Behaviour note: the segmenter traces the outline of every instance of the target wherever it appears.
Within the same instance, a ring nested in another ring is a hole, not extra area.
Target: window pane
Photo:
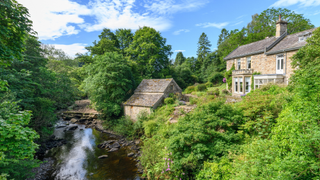
[[[248,57],[247,60],[247,69],[250,69],[251,67],[251,57]]]
[[[245,88],[246,92],[250,92],[250,77],[245,77]]]
[[[280,63],[279,58],[277,61],[277,68],[279,71]]]
[[[240,85],[239,89],[240,91],[238,92],[243,92],[243,83],[242,78],[239,78],[239,85]]]
[[[283,70],[283,59],[281,59],[281,70]]]

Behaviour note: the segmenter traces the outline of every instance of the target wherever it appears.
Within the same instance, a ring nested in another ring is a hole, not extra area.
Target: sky
[[[116,29],[121,28],[132,29],[134,33],[139,27],[148,26],[153,28],[160,32],[162,37],[166,38],[167,44],[172,46],[173,60],[178,52],[183,52],[185,57],[196,57],[197,45],[200,36],[203,32],[207,34],[208,38],[212,45],[210,50],[214,51],[217,47],[217,40],[222,28],[226,28],[228,30],[241,29],[251,21],[251,16],[272,7],[277,8],[286,8],[304,16],[309,19],[316,27],[320,27],[320,0],[211,0],[53,0],[19,0],[17,1],[29,10],[30,18],[33,22],[33,28],[38,34],[39,40],[44,44],[53,44],[57,49],[61,49],[66,52],[69,56],[74,57],[76,53],[84,53],[88,51],[83,47],[91,46],[94,41],[99,39],[98,37],[104,28],[108,28],[115,32]]]

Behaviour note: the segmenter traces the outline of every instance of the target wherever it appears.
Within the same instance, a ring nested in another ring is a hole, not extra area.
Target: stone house
[[[287,32],[287,21],[281,20],[281,16],[279,16],[279,20],[276,24],[276,36],[272,37],[268,37],[262,40],[248,44],[240,46],[237,48],[224,58],[226,62],[226,69],[229,71],[234,63],[235,69],[232,73],[232,96],[238,96],[251,92],[251,85],[253,77],[254,89],[259,88],[261,85],[269,83],[278,83],[287,85],[290,78],[294,71],[291,65],[291,57],[302,47],[308,42],[304,41],[313,34],[312,33],[316,28],[289,35]],[[254,72],[260,73],[260,75],[253,75]]]
[[[172,79],[144,79],[139,85],[132,96],[124,103],[123,102],[125,116],[129,116],[132,120],[136,121],[138,116],[139,112],[144,111],[145,111],[150,114],[150,113],[160,105],[162,104],[164,99],[168,97],[170,93],[180,93],[183,91],[182,90],[175,81],[171,78]]]

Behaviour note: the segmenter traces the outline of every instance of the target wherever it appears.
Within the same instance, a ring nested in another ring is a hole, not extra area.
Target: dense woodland
[[[320,175],[320,134],[319,117],[320,35],[320,29],[316,30],[311,38],[307,39],[308,45],[300,49],[294,57],[293,67],[299,67],[292,79],[288,87],[269,85],[246,95],[241,103],[225,104],[227,91],[221,91],[225,86],[223,78],[230,79],[230,71],[226,72],[226,62],[222,59],[238,46],[261,40],[274,35],[276,22],[280,13],[288,23],[288,33],[294,33],[309,29],[314,27],[307,18],[288,9],[268,9],[252,16],[252,21],[240,30],[222,30],[217,43],[217,50],[211,50],[211,43],[204,32],[199,37],[196,57],[185,57],[181,51],[172,59],[172,49],[160,32],[150,27],[142,27],[135,31],[128,29],[118,29],[114,31],[105,28],[91,46],[86,47],[88,53],[78,54],[73,59],[64,52],[51,45],[42,44],[37,37],[37,33],[33,30],[28,10],[14,0],[2,0],[0,6],[0,179],[25,179],[32,176],[30,169],[41,164],[33,157],[39,142],[45,141],[52,133],[54,124],[57,119],[55,112],[73,104],[76,99],[89,98],[96,109],[102,113],[105,127],[130,138],[139,138],[144,141],[143,153],[140,159],[145,169],[145,176],[151,179],[317,179]],[[168,120],[179,102],[173,94],[165,104],[150,115],[142,114],[135,123],[123,116],[122,103],[131,96],[134,90],[142,80],[151,78],[173,78],[186,93],[194,93],[198,98],[191,99],[191,104],[197,104],[197,108],[179,119],[178,123],[169,125]]]

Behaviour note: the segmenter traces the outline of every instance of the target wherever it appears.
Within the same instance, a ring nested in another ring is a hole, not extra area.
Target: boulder
[[[126,156],[130,157],[134,156],[134,153],[130,153]]]
[[[118,148],[113,148],[108,151],[109,152],[113,152],[119,150]]]
[[[77,120],[79,119],[73,118],[69,121],[72,123],[75,123],[79,121]]]
[[[114,143],[108,147],[112,149],[113,148],[120,148],[120,144],[117,142]]]
[[[108,158],[108,155],[102,155],[97,158],[100,159]]]
[[[69,131],[74,130],[78,128],[78,126],[72,126],[68,128]]]

